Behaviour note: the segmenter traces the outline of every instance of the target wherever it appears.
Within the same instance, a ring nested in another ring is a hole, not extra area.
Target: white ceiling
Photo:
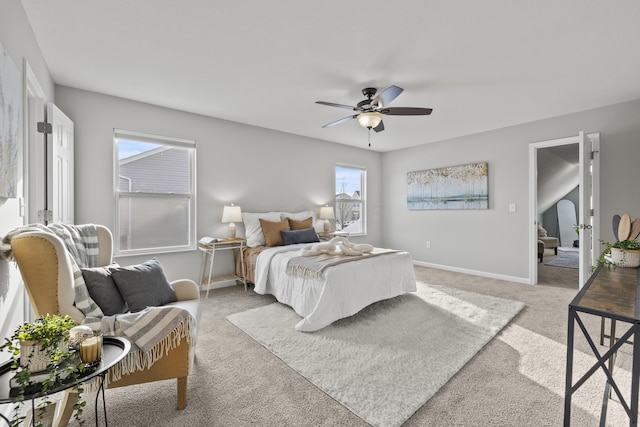
[[[360,90],[370,85],[381,90],[393,84],[406,89],[390,106],[434,108],[432,116],[406,117],[385,117],[385,131],[371,134],[372,150],[387,151],[499,128],[640,98],[640,2],[636,0],[595,1],[579,0],[461,0],[349,1],[253,0],[231,1],[207,0],[120,0],[98,1],[76,0],[21,0],[55,83],[220,118],[359,147],[367,147],[367,130],[352,121],[324,129],[320,126],[351,114],[349,110],[314,104],[318,100],[353,105],[364,98]]]

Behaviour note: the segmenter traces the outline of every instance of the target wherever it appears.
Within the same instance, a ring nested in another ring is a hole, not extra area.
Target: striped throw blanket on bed
[[[398,252],[397,250],[378,248],[374,248],[372,252],[354,256],[341,254],[335,255],[324,254],[313,256],[306,256],[292,257],[287,264],[286,273],[293,276],[314,279],[318,279],[322,278],[325,271],[329,267],[349,262],[372,258],[378,256]]]

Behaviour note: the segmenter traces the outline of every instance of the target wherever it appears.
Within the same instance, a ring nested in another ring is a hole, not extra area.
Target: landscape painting
[[[488,163],[484,162],[442,168],[407,172],[407,209],[412,210],[447,210],[488,209]]]
[[[21,107],[21,75],[18,67],[0,43],[0,198],[15,198],[17,191],[17,179],[19,171],[19,139],[21,135],[20,125]]]

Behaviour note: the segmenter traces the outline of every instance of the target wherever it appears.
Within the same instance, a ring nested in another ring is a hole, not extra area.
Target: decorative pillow
[[[242,212],[243,221],[245,226],[245,233],[246,243],[248,247],[256,247],[265,245],[265,237],[264,237],[259,219],[264,219],[270,221],[281,221],[280,212],[254,213]]]
[[[318,235],[313,227],[303,229],[288,231],[281,231],[282,238],[284,243],[284,245],[288,245],[302,243],[312,243],[320,241]]]
[[[280,213],[280,217],[279,219],[289,218],[300,221],[304,220],[310,217],[312,218],[312,222],[314,222],[316,217],[316,213],[315,212],[311,210],[306,210],[308,211],[303,211],[295,213],[282,212]]]
[[[110,268],[117,268],[119,264],[112,264],[106,267],[86,268],[80,268],[90,296],[107,316],[124,313],[128,311],[127,305],[112,278]]]
[[[289,230],[289,224],[287,219],[277,222],[268,221],[261,218],[259,219],[265,239],[265,241],[267,246],[283,246],[283,240],[282,236],[280,232]]]
[[[539,224],[538,226],[538,237],[547,237],[547,230],[542,227]]]
[[[288,221],[290,230],[302,230],[307,228],[311,228],[314,226],[312,217],[309,217],[303,220],[296,220],[288,217],[286,218]]]
[[[152,306],[160,306],[177,301],[175,293],[168,281],[160,263],[155,257],[153,259],[140,264],[125,267],[109,268],[112,278],[131,312],[136,312]]]

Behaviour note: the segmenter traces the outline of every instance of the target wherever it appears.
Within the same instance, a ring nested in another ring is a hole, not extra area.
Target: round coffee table
[[[98,398],[102,392],[103,408],[105,420],[105,425],[107,425],[106,403],[104,389],[104,380],[107,373],[110,368],[122,360],[130,350],[131,346],[130,341],[120,337],[103,336],[103,343],[102,358],[97,367],[90,372],[74,381],[67,382],[54,389],[50,390],[44,394],[39,392],[31,394],[25,394],[24,400],[31,400],[32,406],[32,414],[35,414],[35,399],[41,397],[62,391],[100,376],[100,384],[95,402],[95,415],[96,427],[98,424]],[[0,404],[13,403],[15,399],[11,392],[10,381],[14,373],[10,370],[10,361],[0,367]],[[0,413],[0,417],[10,424],[4,415]]]

